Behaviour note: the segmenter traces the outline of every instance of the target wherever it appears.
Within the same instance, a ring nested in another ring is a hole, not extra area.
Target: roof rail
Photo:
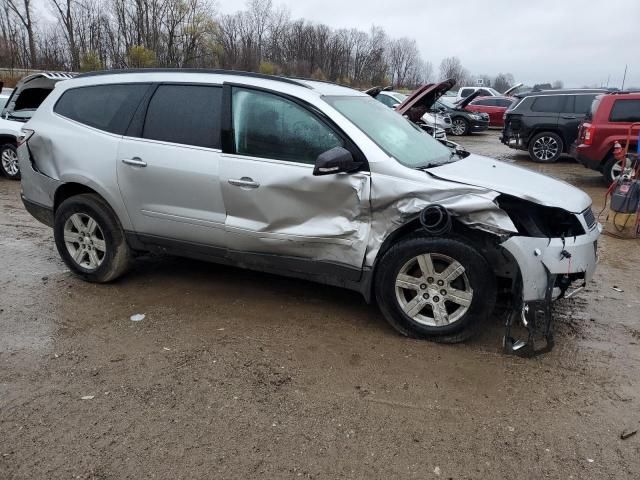
[[[253,72],[248,72],[235,70],[213,69],[185,68],[138,68],[134,69],[119,69],[107,70],[83,73],[74,78],[83,78],[99,76],[125,74],[148,73],[159,73],[212,74],[218,74],[244,76],[277,81],[292,84],[306,88],[312,89],[312,87],[299,81],[290,78]]]

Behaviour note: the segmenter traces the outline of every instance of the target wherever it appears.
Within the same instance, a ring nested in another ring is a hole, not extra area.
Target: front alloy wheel
[[[494,273],[484,257],[477,249],[463,239],[431,237],[419,235],[401,241],[389,249],[378,262],[374,280],[376,301],[386,320],[400,333],[407,336],[448,343],[460,342],[472,336],[492,311],[495,303],[496,290]]]
[[[462,118],[455,118],[452,122],[452,128],[451,130],[453,135],[460,136],[467,134],[469,129],[467,121]]]
[[[426,253],[410,259],[400,270],[395,281],[397,300],[404,313],[418,323],[428,326],[435,327],[449,325],[461,319],[470,307],[473,297],[473,291],[464,267],[457,261],[447,255]]]

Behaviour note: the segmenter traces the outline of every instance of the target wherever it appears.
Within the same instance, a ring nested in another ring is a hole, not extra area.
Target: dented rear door
[[[232,153],[223,153],[221,157],[221,187],[227,214],[225,226],[227,247],[230,255],[236,255],[241,262],[250,259],[276,263],[292,260],[288,265],[295,269],[310,261],[346,268],[354,277],[359,276],[364,258],[370,223],[369,197],[370,193],[370,174],[366,172],[320,176],[313,176],[313,168],[317,155],[331,148],[344,145],[344,140],[313,112],[293,100],[268,92],[234,87],[232,108],[233,138]],[[296,260],[304,260],[296,266]]]

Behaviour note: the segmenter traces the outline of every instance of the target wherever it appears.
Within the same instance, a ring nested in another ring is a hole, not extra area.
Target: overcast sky
[[[459,0],[455,1],[411,0],[378,1],[370,0],[274,0],[274,5],[287,5],[293,19],[301,18],[335,27],[359,28],[367,31],[372,25],[381,26],[392,37],[408,36],[416,39],[424,59],[433,63],[436,74],[442,57],[457,56],[471,73],[494,75],[500,72],[511,72],[516,80],[530,85],[562,79],[568,88],[605,83],[610,74],[609,86],[620,87],[626,62],[628,66],[626,85],[640,86],[640,0],[515,0]],[[232,13],[240,7],[241,2],[218,0],[218,6],[223,13]]]

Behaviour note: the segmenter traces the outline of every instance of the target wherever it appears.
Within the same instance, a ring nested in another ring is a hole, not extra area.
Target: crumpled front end
[[[462,183],[432,176],[428,182],[415,182],[386,176],[372,178],[372,226],[364,266],[371,267],[381,251],[394,241],[394,231],[415,222],[413,229],[421,229],[417,220],[425,207],[439,205],[445,208],[460,229],[454,231],[459,235],[468,235],[468,241],[482,252],[505,288],[512,290],[511,306],[505,334],[505,350],[511,353],[531,355],[551,348],[553,344],[551,302],[563,296],[568,297],[580,290],[593,277],[597,262],[597,243],[601,230],[590,208],[585,208],[584,204],[591,201],[583,193],[554,181],[550,186],[566,193],[564,201],[573,208],[583,208],[582,213],[572,213],[549,201],[545,204],[531,199],[535,195],[546,197],[532,187],[526,200],[520,196],[499,193],[492,189]],[[525,340],[511,339],[511,328],[518,320],[524,326],[528,334]],[[546,349],[536,351],[535,340],[539,335],[546,339]],[[537,187],[540,191],[545,186],[539,179]]]
[[[434,179],[429,182],[410,182],[405,179],[390,177],[378,178],[373,179],[371,187],[372,191],[372,223],[365,261],[365,267],[372,267],[385,240],[397,229],[417,219],[424,208],[430,205],[439,204],[446,208],[455,219],[468,227],[501,236],[506,238],[519,232],[507,213],[499,208],[495,201],[499,194],[494,191],[478,187]]]

